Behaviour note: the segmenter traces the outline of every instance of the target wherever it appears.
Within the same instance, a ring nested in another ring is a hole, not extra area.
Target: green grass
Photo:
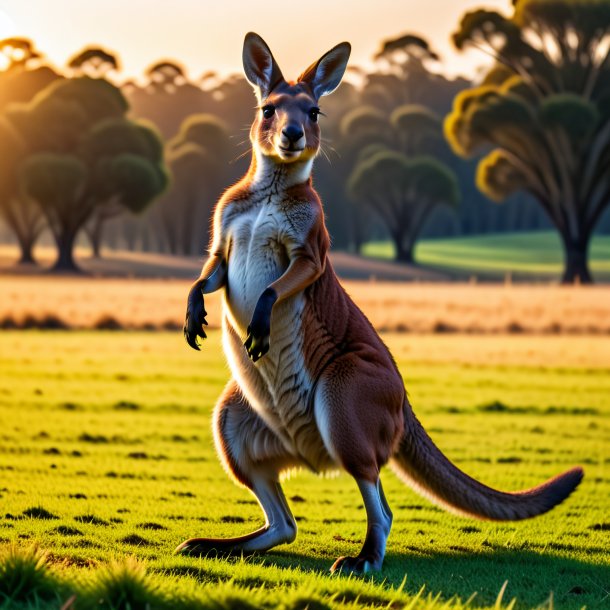
[[[403,486],[389,470],[382,477],[395,518],[383,572],[365,580],[329,575],[328,569],[337,556],[357,553],[365,532],[365,515],[355,484],[348,476],[318,477],[306,471],[285,481],[285,490],[300,526],[297,541],[261,557],[233,561],[177,557],[171,552],[185,537],[239,535],[262,525],[261,511],[249,493],[230,482],[214,454],[209,415],[228,375],[215,331],[199,354],[186,347],[179,333],[3,332],[0,336],[0,515],[0,608],[57,608],[72,597],[68,608],[311,608],[460,608],[476,593],[468,608],[494,608],[505,580],[504,604],[516,597],[516,608],[549,607],[551,596],[555,608],[601,608],[610,604],[610,365],[593,368],[458,364],[426,358],[426,345],[469,340],[463,337],[387,336],[421,420],[447,456],[474,476],[501,489],[529,487],[573,465],[583,464],[587,478],[572,498],[549,514],[526,522],[508,524],[471,521],[444,513]],[[493,342],[531,340],[526,337],[488,338]],[[35,544],[43,551],[26,550]]]
[[[418,263],[461,276],[476,275],[488,279],[502,279],[509,272],[516,278],[533,279],[560,279],[563,268],[563,253],[558,233],[551,232],[538,232],[501,234],[445,239],[423,240],[416,245],[415,258]],[[590,251],[590,269],[597,281],[610,281],[610,236],[594,236]],[[391,259],[395,256],[392,242],[370,242],[363,247],[363,254],[376,258]]]

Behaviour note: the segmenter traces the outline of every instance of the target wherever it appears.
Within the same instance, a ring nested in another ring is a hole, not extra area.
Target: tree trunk
[[[21,218],[15,213],[7,213],[4,218],[5,222],[12,230],[17,239],[20,251],[20,258],[17,264],[22,264],[35,265],[37,264],[33,256],[33,248],[41,233],[41,228],[38,219],[29,220],[25,215]]]
[[[398,262],[412,264],[414,263],[414,241],[404,242],[404,237],[401,233],[393,236],[393,239],[395,247],[395,261]]]
[[[92,258],[97,259],[97,260],[101,259],[101,246],[100,241],[101,241],[99,236],[97,236],[91,241],[92,251]]]
[[[354,252],[359,255],[362,253],[362,248],[366,240],[365,231],[363,227],[362,216],[356,211],[352,216],[351,229],[352,227],[351,237],[352,237],[350,246],[351,245]]]
[[[97,259],[101,259],[101,246],[103,234],[104,224],[104,220],[98,217],[95,220],[93,225],[86,232],[88,238],[90,242],[92,250],[92,258]]]
[[[58,257],[54,265],[51,270],[54,272],[71,272],[80,273],[81,269],[76,264],[73,257],[73,252],[76,235],[69,232],[65,232],[55,238],[58,251]]]
[[[584,284],[592,284],[593,280],[588,267],[588,251],[590,240],[590,236],[586,235],[577,239],[573,239],[566,235],[562,235],[565,255],[565,265],[562,280],[562,284],[573,284],[577,283]]]
[[[28,239],[18,235],[18,239],[20,250],[20,258],[17,264],[24,265],[35,265],[37,264],[33,256],[33,247],[36,239]]]
[[[412,245],[407,247],[402,246],[398,246],[396,243],[396,254],[395,261],[403,263],[414,264],[413,247]]]

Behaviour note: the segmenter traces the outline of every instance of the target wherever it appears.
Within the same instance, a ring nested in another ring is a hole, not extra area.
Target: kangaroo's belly
[[[300,323],[305,301],[303,295],[297,295],[274,306],[271,321],[270,348],[268,353],[255,363],[250,360],[243,345],[244,336],[234,324],[228,305],[225,300],[224,331],[223,335],[224,349],[233,375],[251,406],[282,442],[287,451],[315,471],[322,471],[337,467],[325,446],[319,430],[314,411],[315,380],[307,365],[305,356],[304,335]]]

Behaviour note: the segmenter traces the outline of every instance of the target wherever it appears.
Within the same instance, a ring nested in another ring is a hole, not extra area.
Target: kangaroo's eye
[[[275,113],[275,107],[272,105],[267,105],[262,108],[263,118],[267,119],[271,118]]]
[[[320,109],[316,107],[309,109],[309,117],[312,122],[316,122],[318,121],[318,117],[320,113]]]

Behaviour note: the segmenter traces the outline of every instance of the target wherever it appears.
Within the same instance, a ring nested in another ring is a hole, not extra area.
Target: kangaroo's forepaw
[[[249,326],[247,332],[248,332],[248,336],[244,344],[249,357],[255,362],[265,355],[269,351],[270,339],[270,331],[264,328],[252,329],[252,326]]]
[[[252,317],[251,322],[247,330],[247,338],[244,345],[250,358],[255,362],[266,354],[269,350],[269,345],[271,328],[271,314],[273,306],[277,299],[277,294],[273,288],[266,288],[259,298]]]
[[[335,561],[330,570],[331,573],[338,573],[362,575],[380,571],[382,566],[382,561],[377,561],[372,558],[362,557],[340,557]]]
[[[200,349],[198,341],[198,337],[204,340],[207,336],[203,328],[208,324],[206,319],[207,313],[205,309],[203,295],[200,285],[197,282],[191,289],[188,297],[186,317],[184,327],[184,335],[187,342],[193,349],[198,350]]]

